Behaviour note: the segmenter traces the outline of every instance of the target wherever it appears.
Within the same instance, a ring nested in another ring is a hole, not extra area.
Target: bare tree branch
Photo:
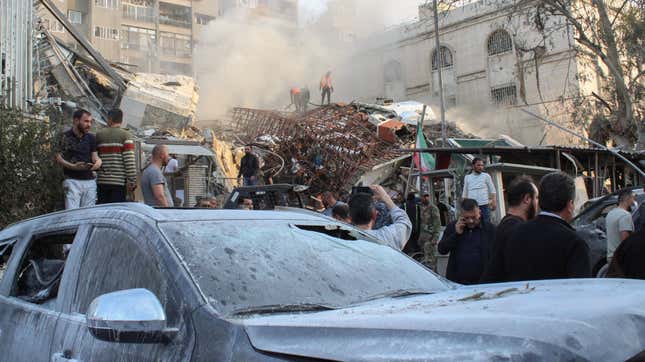
[[[597,99],[611,112],[613,112],[612,108],[609,103],[597,94],[598,93],[592,92],[592,95]]]

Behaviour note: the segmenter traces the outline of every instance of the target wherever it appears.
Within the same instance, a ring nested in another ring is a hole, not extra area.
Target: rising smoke
[[[365,38],[377,31],[382,31],[387,24],[396,20],[397,8],[388,0],[354,0],[353,6],[346,6],[353,0],[302,0],[300,4],[297,22],[270,16],[260,16],[255,12],[242,10],[229,12],[209,24],[195,49],[195,68],[200,90],[200,102],[198,115],[201,120],[218,119],[233,107],[245,107],[283,109],[290,103],[289,92],[290,87],[309,87],[313,103],[320,103],[318,84],[321,76],[328,70],[332,70],[336,91],[331,100],[348,102],[360,97],[373,81],[375,76],[382,77],[381,60],[362,57],[360,61],[353,57],[359,47],[369,46],[363,41],[350,42],[338,32],[338,24],[354,32],[357,37]],[[420,0],[407,0],[407,17]],[[332,11],[335,3],[343,3],[342,11]]]

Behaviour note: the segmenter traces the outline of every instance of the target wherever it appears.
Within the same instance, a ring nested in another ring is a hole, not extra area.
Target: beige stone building
[[[122,64],[134,71],[141,72],[193,75],[193,45],[198,42],[204,27],[219,14],[219,0],[50,0],[67,16],[68,20],[82,32],[108,61]],[[60,23],[42,9],[41,14],[46,25],[54,35],[73,46],[73,40]]]
[[[373,100],[378,97],[387,97],[396,100],[415,100],[427,103],[439,114],[439,92],[438,71],[442,72],[444,96],[448,120],[456,122],[468,131],[481,136],[495,136],[501,133],[507,134],[527,144],[579,142],[523,113],[520,109],[527,109],[549,117],[567,126],[581,128],[571,123],[572,98],[586,96],[599,88],[593,67],[576,55],[573,31],[562,18],[536,16],[535,12],[527,10],[517,11],[508,0],[481,0],[468,3],[441,14],[439,24],[440,49],[436,49],[432,9],[429,5],[420,5],[418,22],[393,29],[372,39],[368,48],[360,57],[374,60],[361,73],[360,99]],[[535,29],[536,22],[545,29],[544,35]]]

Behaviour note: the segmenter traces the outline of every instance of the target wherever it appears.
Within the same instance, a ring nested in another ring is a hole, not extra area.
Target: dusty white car
[[[400,252],[376,242],[357,230],[324,217],[285,211],[197,210],[155,209],[139,204],[117,204],[55,213],[19,223],[0,231],[0,252],[8,263],[0,284],[0,352],[4,361],[287,361],[295,360],[382,361],[623,361],[645,350],[645,281],[628,280],[561,280],[462,287],[442,279]]]

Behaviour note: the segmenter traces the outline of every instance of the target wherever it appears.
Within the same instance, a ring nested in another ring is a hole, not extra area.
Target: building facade
[[[381,59],[380,67],[370,70],[381,74],[373,76],[362,91],[362,98],[386,97],[396,100],[417,100],[431,105],[437,115],[440,102],[439,70],[442,76],[444,99],[448,119],[473,134],[483,136],[496,136],[501,133],[509,135],[527,144],[568,143],[575,140],[520,111],[526,109],[544,115],[566,126],[576,128],[571,122],[572,100],[598,90],[594,68],[576,56],[574,33],[562,17],[541,17],[531,9],[516,9],[508,0],[481,0],[441,13],[439,23],[440,48],[436,47],[431,4],[419,6],[419,22],[400,27],[381,34],[365,54],[373,59]]]
[[[298,19],[299,0],[220,0],[220,16],[233,11],[243,11],[252,17],[263,18],[269,18],[274,20],[278,20],[290,25],[297,25]]]
[[[33,5],[31,1],[17,0],[0,0],[0,104],[7,107],[25,109],[29,100],[33,97],[33,74],[31,65],[33,52],[32,45],[33,15]]]
[[[132,71],[158,73],[193,75],[193,46],[199,39],[204,27],[218,15],[219,9],[218,0],[54,0],[50,0],[67,16],[68,20],[82,32],[105,58],[114,63],[119,63]],[[64,28],[50,15],[41,11],[44,24],[54,35],[73,46],[74,42]]]

